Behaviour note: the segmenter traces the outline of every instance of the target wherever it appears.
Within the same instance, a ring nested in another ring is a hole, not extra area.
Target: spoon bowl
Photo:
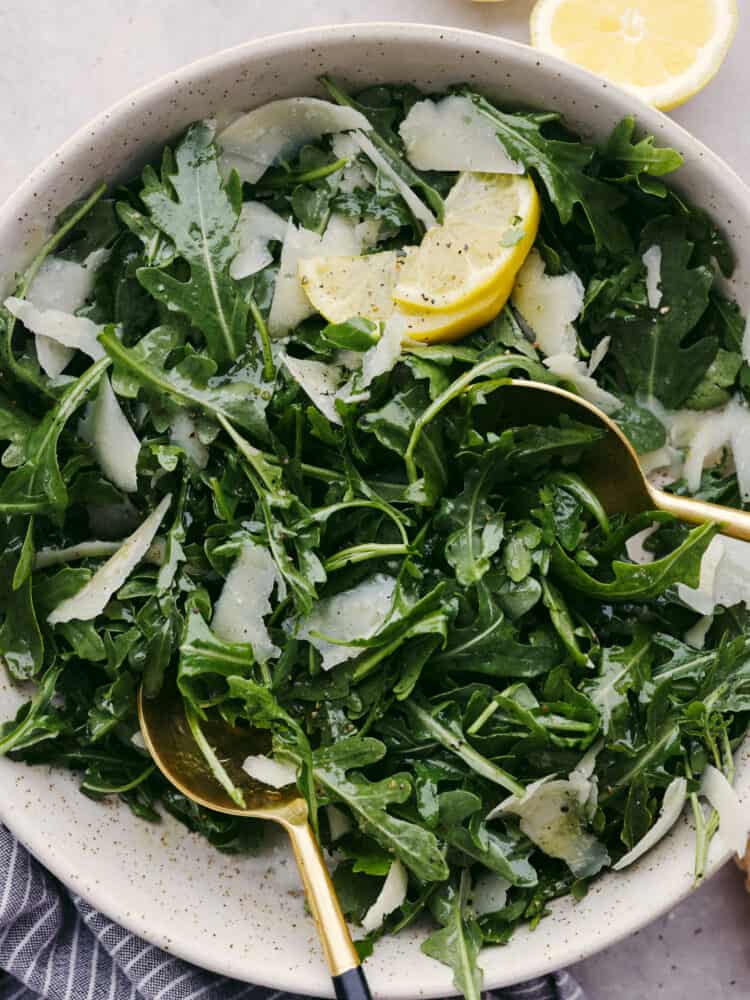
[[[262,730],[233,726],[212,715],[201,723],[201,732],[245,801],[242,807],[234,801],[212,773],[188,723],[182,697],[173,681],[166,681],[155,698],[146,697],[141,687],[138,699],[138,712],[141,731],[149,753],[166,779],[186,797],[207,809],[235,816],[273,821],[282,826],[289,835],[308,901],[325,954],[338,1000],[370,1000],[370,992],[319,846],[309,823],[307,804],[294,785],[280,789],[271,788],[250,777],[242,766],[249,756],[268,753],[271,749],[269,734]]]
[[[602,429],[605,433],[601,438],[587,446],[575,470],[597,495],[606,512],[634,514],[649,510],[665,511],[684,521],[694,524],[718,522],[721,533],[750,542],[750,512],[673,494],[658,488],[649,481],[641,466],[636,452],[624,433],[614,420],[593,404],[562,388],[535,381],[511,380],[498,394],[501,420],[511,425],[532,422],[542,425],[555,424],[562,415]]]

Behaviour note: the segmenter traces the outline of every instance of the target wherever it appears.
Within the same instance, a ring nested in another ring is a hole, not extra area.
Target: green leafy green
[[[236,194],[222,183],[212,131],[205,123],[192,125],[175,150],[174,157],[165,157],[160,178],[152,169],[146,172],[140,197],[148,209],[150,221],[171,240],[191,271],[189,279],[183,280],[161,267],[142,267],[137,270],[137,278],[150,294],[169,309],[183,312],[203,334],[211,357],[220,364],[231,362],[241,354],[246,344],[248,306],[236,285],[229,276],[229,266],[237,251],[235,231],[240,208]]]
[[[612,352],[625,371],[631,392],[655,397],[668,408],[675,409],[682,405],[696,388],[716,357],[719,344],[715,337],[707,336],[685,346],[686,337],[696,325],[708,306],[713,274],[706,265],[690,266],[693,249],[685,220],[678,218],[655,219],[645,227],[641,240],[643,248],[658,246],[661,250],[661,281],[662,298],[658,308],[645,310],[642,314],[612,320],[609,331],[613,338]]]
[[[511,158],[523,164],[526,169],[536,171],[542,180],[562,222],[567,225],[572,219],[575,206],[580,206],[588,222],[597,245],[614,253],[627,252],[631,246],[625,225],[615,213],[622,206],[624,198],[616,189],[585,172],[593,157],[595,151],[579,142],[567,142],[546,137],[537,116],[518,113],[508,114],[499,110],[478,94],[468,91],[467,95],[481,112],[494,123],[499,141]]]
[[[641,564],[628,562],[614,561],[612,565],[613,580],[601,581],[592,577],[564,552],[561,547],[556,546],[552,553],[551,566],[557,577],[571,587],[588,595],[610,601],[636,600],[645,601],[655,598],[669,587],[679,583],[694,587],[698,586],[702,556],[717,533],[718,525],[707,523],[690,531],[684,542],[670,554],[654,562]]]
[[[453,982],[457,990],[468,1000],[479,1000],[481,993],[482,977],[477,960],[482,941],[482,934],[475,918],[471,914],[467,902],[470,875],[465,870],[460,876],[458,884],[446,889],[445,896],[438,911],[445,919],[441,920],[443,928],[433,933],[422,945],[422,952],[449,966],[453,971]],[[433,905],[433,913],[438,909]]]
[[[94,363],[87,372],[69,386],[56,404],[23,441],[18,443],[18,466],[6,476],[0,486],[0,514],[53,513],[63,511],[67,504],[67,489],[58,461],[58,441],[67,422],[93,391],[110,362],[106,357]]]
[[[663,198],[667,193],[667,189],[663,182],[654,180],[678,169],[683,164],[683,157],[678,151],[665,147],[656,147],[653,136],[646,136],[635,142],[634,137],[636,122],[634,117],[626,116],[612,131],[603,149],[603,155],[607,162],[607,166],[611,166],[617,171],[613,178],[622,181],[635,182],[644,193]]]

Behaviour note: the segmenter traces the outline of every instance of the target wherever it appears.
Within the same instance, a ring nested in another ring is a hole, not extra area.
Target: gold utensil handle
[[[358,967],[360,963],[319,846],[308,822],[284,824],[290,837],[310,908],[313,916],[331,974],[335,977]]]
[[[691,498],[677,496],[652,487],[649,491],[657,508],[672,514],[681,520],[694,524],[700,524],[712,521],[719,523],[723,534],[750,542],[750,512],[743,511]]]

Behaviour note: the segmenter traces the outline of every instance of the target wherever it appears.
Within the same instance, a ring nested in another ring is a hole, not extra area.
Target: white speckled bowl
[[[746,311],[750,311],[750,192],[728,166],[668,118],[586,72],[504,39],[456,29],[404,24],[369,24],[312,29],[259,40],[204,59],[133,94],[83,128],[37,169],[0,211],[0,293],[7,294],[14,272],[25,266],[50,228],[56,213],[99,181],[132,175],[144,160],[196,119],[245,110],[279,97],[321,94],[316,78],[325,71],[355,87],[378,82],[408,80],[428,90],[467,80],[505,103],[557,109],[584,135],[600,139],[624,114],[635,113],[642,128],[683,153],[687,164],[679,175],[679,187],[714,215],[732,239],[740,263],[730,288]],[[253,858],[225,857],[167,817],[160,826],[142,823],[117,803],[97,804],[77,793],[75,779],[66,773],[25,767],[0,759],[0,818],[58,877],[108,915],[154,943],[200,965],[223,974],[293,992],[330,997],[331,989],[311,920],[306,915],[293,862],[282,841]],[[692,887],[693,833],[685,819],[660,846],[626,873],[602,877],[580,904],[562,899],[533,933],[521,929],[507,947],[487,949],[481,959],[487,987],[499,987],[573,963],[633,932],[679,901]],[[450,971],[420,953],[421,929],[381,941],[366,967],[373,992],[379,998],[439,997],[453,993]],[[0,720],[10,717],[25,696],[0,677]],[[750,806],[750,765],[745,751],[738,759],[737,789]],[[714,872],[727,856],[716,839],[708,868]]]

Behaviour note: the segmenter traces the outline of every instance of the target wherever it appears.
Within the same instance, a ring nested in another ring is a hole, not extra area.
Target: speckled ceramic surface
[[[750,192],[725,164],[673,122],[591,75],[503,39],[447,28],[399,24],[376,24],[316,29],[268,38],[205,59],[134,94],[81,130],[37,170],[0,211],[0,294],[7,294],[17,272],[40,245],[58,211],[100,181],[131,175],[147,157],[196,118],[228,115],[279,97],[322,93],[315,80],[323,70],[355,87],[382,81],[412,81],[426,90],[469,80],[503,102],[559,109],[575,129],[590,137],[602,137],[623,114],[636,113],[641,126],[684,154],[687,163],[679,175],[681,189],[716,216],[731,238],[740,261],[731,290],[746,311],[750,310]],[[330,995],[330,984],[302,898],[294,864],[283,841],[271,836],[267,849],[253,859],[225,857],[167,817],[160,825],[143,824],[117,803],[97,804],[79,794],[71,775],[45,769],[32,769],[0,759],[0,818],[60,878],[111,917],[151,941],[202,966],[238,978],[300,993]],[[628,935],[676,903],[691,887],[693,834],[684,818],[666,841],[626,873],[602,877],[579,905],[563,899],[533,933],[521,930],[507,947],[486,950],[482,955],[486,987],[496,987],[570,964]],[[379,998],[438,997],[453,993],[450,971],[420,954],[421,931],[416,929],[380,943],[367,965],[372,992]],[[9,717],[27,694],[11,687],[4,675],[0,679],[0,719]],[[747,749],[738,755],[737,790],[750,806],[750,762]],[[710,867],[714,871],[724,859],[719,840],[714,841]]]

